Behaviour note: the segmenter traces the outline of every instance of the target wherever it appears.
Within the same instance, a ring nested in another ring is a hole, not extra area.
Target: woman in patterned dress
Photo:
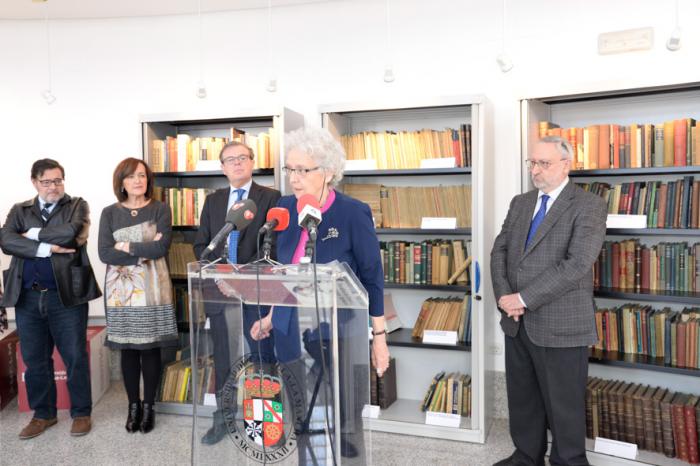
[[[113,188],[118,202],[105,208],[101,214],[98,245],[100,258],[107,266],[104,290],[107,327],[107,347],[121,350],[121,364],[129,405],[126,429],[130,433],[139,430],[147,434],[155,425],[154,403],[162,371],[160,353],[161,347],[178,345],[178,337],[172,295],[172,287],[166,262],[166,258],[171,240],[171,213],[168,206],[152,198],[154,178],[152,172],[143,160],[128,158],[119,163],[113,174]],[[144,379],[143,404],[140,397],[140,376]]]

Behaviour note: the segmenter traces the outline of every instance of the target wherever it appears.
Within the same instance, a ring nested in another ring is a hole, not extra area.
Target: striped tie
[[[47,221],[50,214],[49,208],[51,208],[53,204],[47,202],[41,210],[41,213],[42,217],[45,222]]]
[[[234,264],[238,263],[237,254],[237,248],[240,231],[234,230],[230,232],[228,240],[228,260],[230,264]],[[236,193],[236,199],[234,203],[241,201],[242,197],[245,192],[245,189],[237,189],[233,191]]]

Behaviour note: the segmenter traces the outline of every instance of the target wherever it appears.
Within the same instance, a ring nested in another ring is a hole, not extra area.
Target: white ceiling
[[[198,0],[48,0],[48,4],[50,19],[71,19],[104,18],[171,15],[197,13]],[[39,19],[44,18],[46,4],[32,0],[0,0],[0,19]],[[266,8],[269,0],[201,0],[202,12],[210,12]],[[272,0],[272,8],[293,5],[329,2],[334,0]]]

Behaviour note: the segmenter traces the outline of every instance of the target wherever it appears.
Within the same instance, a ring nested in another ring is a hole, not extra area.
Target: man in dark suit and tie
[[[491,272],[494,292],[501,315],[501,326],[505,334],[505,355],[510,431],[516,450],[511,456],[495,465],[543,465],[547,446],[547,428],[552,432],[551,465],[588,465],[585,450],[585,392],[588,368],[588,347],[598,339],[594,318],[592,267],[598,256],[605,238],[607,207],[603,199],[576,186],[568,177],[572,162],[572,147],[561,137],[545,137],[536,143],[527,162],[535,189],[513,198],[501,231],[495,241],[491,256]]]
[[[259,185],[252,180],[254,164],[254,155],[252,149],[243,143],[233,141],[226,144],[222,149],[219,157],[221,162],[222,170],[228,179],[230,186],[216,191],[207,197],[201,215],[200,224],[193,247],[196,257],[200,259],[203,252],[211,240],[224,225],[227,212],[235,202],[247,199],[254,201],[257,207],[257,214],[245,230],[231,232],[227,241],[227,262],[244,264],[256,260],[258,248],[262,243],[262,236],[258,236],[258,231],[265,223],[268,210],[276,205],[281,195],[279,191]],[[221,391],[226,381],[231,366],[229,340],[236,337],[229,334],[229,323],[226,319],[225,305],[209,304],[205,310],[209,319],[214,352],[215,384],[217,403],[220,407]],[[206,444],[214,444],[221,440],[227,432],[221,409],[214,413],[214,424],[201,440]],[[259,317],[256,308],[245,308],[243,329],[249,342],[249,347],[254,347],[247,331]],[[213,251],[212,259],[221,257],[225,247],[222,241]],[[261,353],[272,353],[272,342],[264,342],[270,348],[259,348],[260,343],[254,343]]]

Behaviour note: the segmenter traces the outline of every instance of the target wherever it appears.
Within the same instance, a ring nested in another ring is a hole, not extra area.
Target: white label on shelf
[[[376,419],[379,417],[381,410],[379,406],[366,404],[363,408],[362,413],[362,417]]]
[[[205,393],[204,396],[203,404],[206,406],[216,406],[216,398],[214,393]]]
[[[453,217],[422,217],[421,222],[421,229],[444,229],[448,230],[451,229],[453,230],[457,228],[457,218]]]
[[[606,454],[628,459],[635,460],[637,457],[637,452],[638,448],[636,444],[619,441],[600,437],[596,437],[594,447],[594,451],[598,453]]]
[[[217,171],[221,170],[221,162],[218,160],[198,160],[196,164],[196,171]]]
[[[439,412],[426,411],[425,424],[430,425],[435,425],[439,426],[459,428],[460,427],[461,417],[459,414],[451,414]]]
[[[456,161],[455,157],[446,157],[444,158],[421,159],[420,164],[420,169],[441,168],[456,168]]]
[[[606,228],[632,228],[643,229],[647,227],[647,215],[630,215],[608,214],[606,224]]]
[[[439,344],[446,345],[456,345],[458,336],[456,331],[446,331],[428,330],[424,330],[423,335],[423,343]]]
[[[345,171],[347,172],[365,170],[377,170],[377,163],[376,159],[358,159],[356,160],[346,160],[345,167]]]

